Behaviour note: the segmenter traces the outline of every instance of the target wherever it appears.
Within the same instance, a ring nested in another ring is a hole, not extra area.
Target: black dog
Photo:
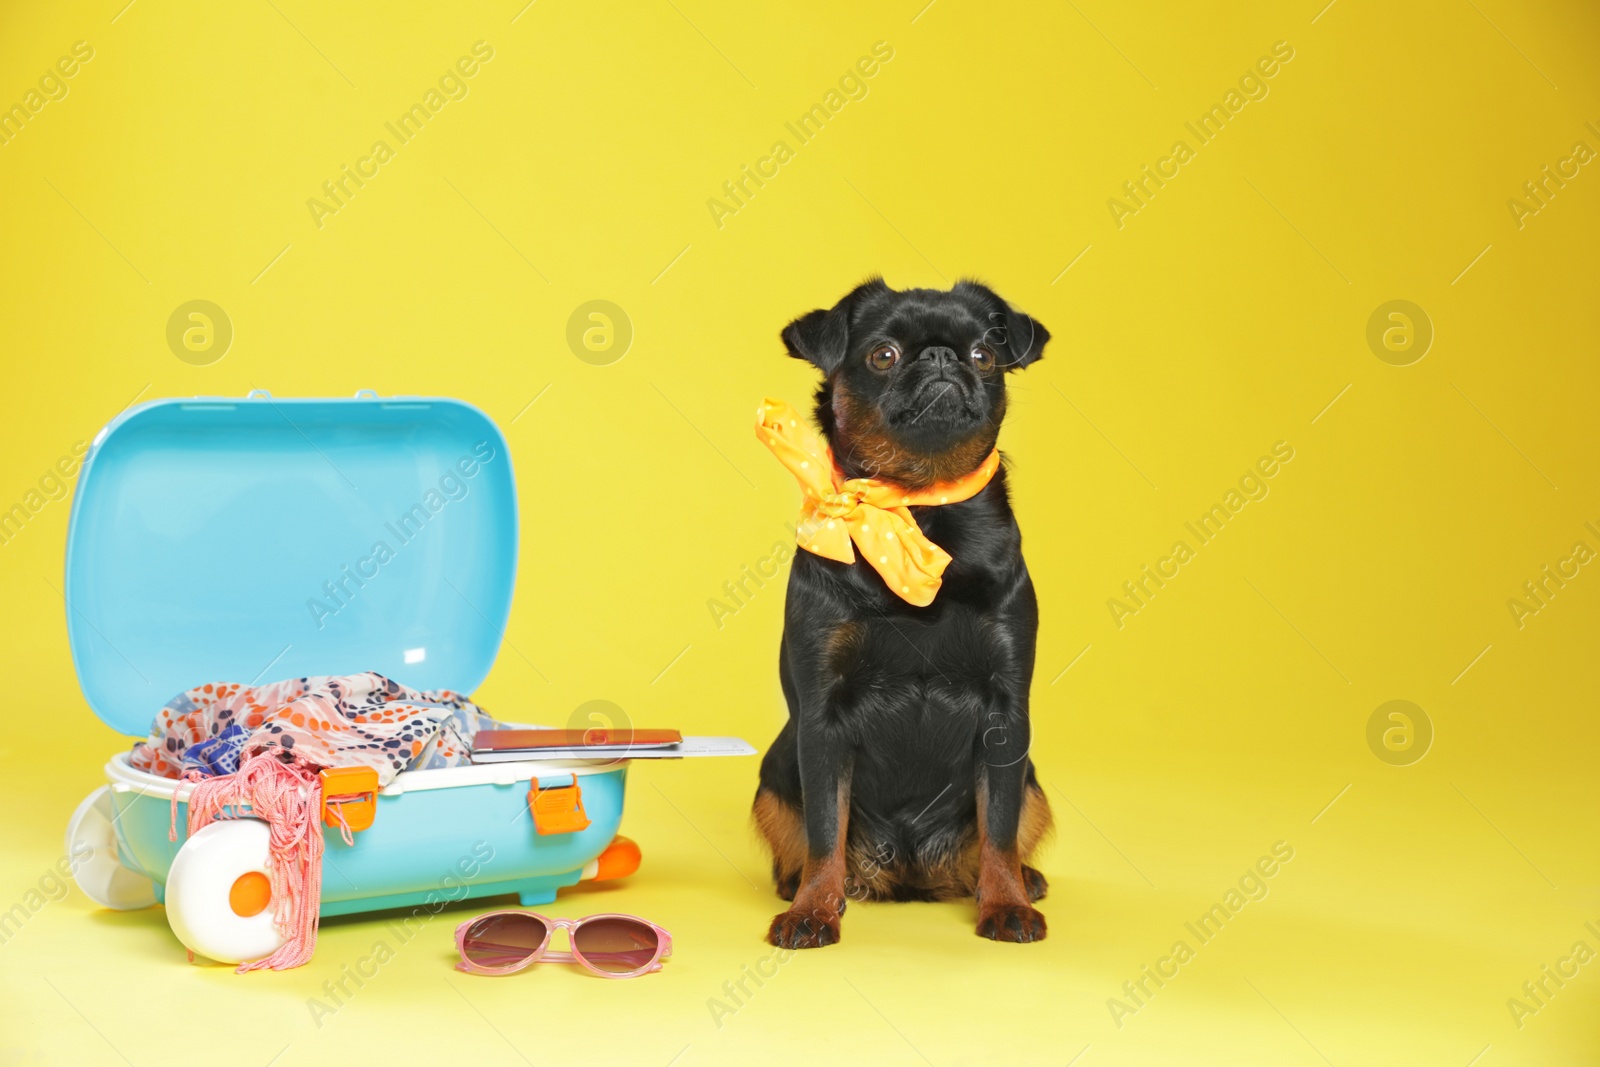
[[[952,557],[933,603],[919,608],[898,597],[859,554],[852,565],[800,550],[792,560],[780,657],[780,678],[791,716],[762,762],[753,815],[771,849],[778,894],[793,904],[770,925],[768,941],[789,949],[836,943],[847,898],[905,900],[978,899],[978,934],[999,941],[1028,942],[1046,937],[1046,920],[1031,904],[1047,890],[1044,876],[1024,863],[1050,827],[1051,814],[1030,759],[1029,693],[1035,655],[1037,605],[1001,468],[977,495],[958,503],[909,509],[926,537]],[[1039,360],[1049,333],[982,285],[963,281],[950,290],[893,291],[876,278],[853,291],[830,310],[813,310],[781,331],[790,355],[814,363],[824,373],[814,410],[843,478],[867,477],[913,491],[954,480],[977,469],[993,450],[1007,403],[1004,374]]]

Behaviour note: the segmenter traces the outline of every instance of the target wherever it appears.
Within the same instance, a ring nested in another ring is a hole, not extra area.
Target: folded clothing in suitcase
[[[169,701],[156,716],[149,738],[135,745],[128,761],[133,768],[177,779],[192,771],[204,777],[237,772],[242,757],[276,749],[283,756],[297,755],[320,767],[369,766],[377,771],[379,784],[387,786],[400,771],[457,766],[466,763],[477,731],[501,726],[469,700],[450,691],[418,692],[372,671],[354,675],[289,679],[255,687],[219,681],[192,688]]]

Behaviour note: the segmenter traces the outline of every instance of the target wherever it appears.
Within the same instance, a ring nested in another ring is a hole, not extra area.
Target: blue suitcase
[[[158,708],[180,691],[211,681],[257,682],[372,670],[418,689],[476,690],[495,660],[510,611],[518,548],[516,492],[509,450],[501,431],[482,411],[455,399],[358,395],[353,399],[276,399],[258,390],[244,399],[165,399],[131,407],[99,432],[82,467],[69,525],[64,586],[72,656],[85,697],[102,721],[125,736],[145,737]],[[624,838],[609,853],[621,818],[628,763],[529,762],[405,771],[370,801],[371,824],[346,844],[338,830],[326,830],[321,915],[403,907],[436,910],[450,900],[515,893],[524,905],[544,904],[586,876],[627,874],[638,854]],[[166,900],[173,929],[195,952],[229,962],[261,958],[282,941],[262,900],[241,906],[253,836],[264,849],[266,825],[250,818],[216,824],[185,838],[187,784],[135,770],[123,751],[106,763],[107,784],[87,797],[72,817],[66,841],[76,879],[90,898],[112,908],[138,908]],[[536,821],[532,800],[543,810],[582,806],[577,817]],[[167,840],[173,791],[177,791],[179,840]]]

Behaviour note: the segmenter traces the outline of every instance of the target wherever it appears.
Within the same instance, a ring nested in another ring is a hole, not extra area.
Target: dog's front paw
[[[1024,943],[1043,940],[1048,932],[1044,915],[1027,904],[1005,904],[992,907],[981,907],[976,931],[979,936],[1002,942]]]
[[[837,943],[840,939],[840,919],[838,913],[825,914],[821,912],[789,910],[776,916],[771,923],[767,936],[768,942],[780,948],[795,949],[823,947]]]
[[[1048,881],[1042,873],[1033,867],[1023,865],[1021,869],[1022,878],[1029,902],[1035,902],[1046,897],[1048,889]]]

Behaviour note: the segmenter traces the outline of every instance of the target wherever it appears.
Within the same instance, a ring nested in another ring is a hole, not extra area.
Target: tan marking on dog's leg
[[[1030,861],[1034,852],[1053,830],[1053,814],[1043,790],[1034,785],[1028,785],[1025,790],[1019,821],[1018,838],[1018,850],[1023,861]]]
[[[814,857],[807,851],[797,892],[789,910],[775,917],[768,931],[768,942],[783,948],[802,948],[821,947],[836,943],[840,937],[840,918],[845,905],[845,858],[849,811],[849,784],[847,780],[839,783],[837,798],[837,832],[833,849],[826,856]]]
[[[773,873],[779,896],[786,900],[793,900],[806,855],[805,833],[801,813],[770,790],[762,789],[757,794],[752,811],[753,818],[767,845],[773,860]]]
[[[1053,816],[1046,797],[1041,789],[1030,784],[1026,789],[1019,822],[1019,853],[1023,862],[1022,869],[1023,882],[1030,902],[1045,898],[1048,890],[1048,881],[1042,873],[1031,865],[1034,853],[1042,842],[1053,832]]]
[[[1016,844],[1008,849],[999,848],[988,834],[985,790],[980,784],[978,795],[979,862],[976,894],[979,914],[976,933],[992,940],[1012,942],[1029,942],[1045,939],[1047,928],[1044,916],[1031,906],[1023,878],[1020,852]]]

